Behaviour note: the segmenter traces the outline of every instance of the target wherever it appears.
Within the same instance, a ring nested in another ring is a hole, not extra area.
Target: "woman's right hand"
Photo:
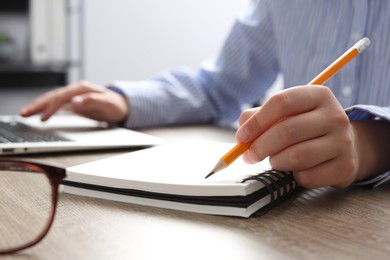
[[[41,120],[44,121],[48,120],[54,113],[61,109],[65,109],[79,115],[100,121],[105,121],[111,123],[118,123],[124,121],[127,117],[129,113],[129,105],[127,99],[121,95],[112,91],[105,87],[86,81],[82,81],[60,88],[56,89],[43,94],[21,109],[20,115],[26,117],[41,113]]]

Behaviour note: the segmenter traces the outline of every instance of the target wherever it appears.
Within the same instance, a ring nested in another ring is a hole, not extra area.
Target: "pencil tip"
[[[206,179],[213,175],[215,172],[213,171],[209,173],[205,178]]]
[[[222,160],[220,160],[211,171],[205,178],[206,179],[214,174],[219,171],[227,167],[227,164]]]

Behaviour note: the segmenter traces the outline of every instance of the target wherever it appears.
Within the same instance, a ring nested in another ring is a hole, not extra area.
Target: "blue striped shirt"
[[[345,67],[326,84],[333,92],[352,120],[368,120],[374,118],[390,119],[390,33],[390,1],[352,0],[348,1],[332,0],[309,1],[305,0],[259,0],[252,2],[248,9],[238,16],[220,52],[216,57],[205,62],[197,72],[184,68],[167,71],[150,80],[137,82],[119,81],[113,83],[128,97],[131,107],[131,112],[125,125],[130,128],[169,124],[179,124],[209,122],[220,123],[236,121],[241,112],[244,104],[251,104],[262,99],[279,74],[283,75],[284,87],[303,85],[307,83],[361,38],[368,37],[372,40],[369,48]]]

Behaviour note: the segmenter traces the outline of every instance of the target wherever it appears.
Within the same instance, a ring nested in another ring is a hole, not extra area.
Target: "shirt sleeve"
[[[151,80],[134,82],[128,81],[115,81],[111,85],[121,90],[128,99],[131,111],[124,125],[129,128],[134,128],[173,124],[216,123],[231,123],[238,119],[244,105],[254,103],[262,98],[279,74],[279,69],[275,47],[275,41],[272,30],[272,23],[267,11],[266,4],[261,1],[253,1],[250,7],[237,18],[219,53],[215,58],[205,61],[196,72],[186,68],[165,71]]]
[[[385,120],[390,121],[390,107],[382,107],[371,105],[357,105],[349,107],[345,110],[350,120]],[[389,171],[374,177],[371,179],[354,183],[354,185],[360,185],[358,186],[367,185],[372,186],[373,188],[377,187],[386,182],[390,181],[390,171]]]

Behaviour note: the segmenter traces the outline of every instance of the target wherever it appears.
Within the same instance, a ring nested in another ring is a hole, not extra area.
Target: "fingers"
[[[300,114],[281,121],[273,126],[271,130],[265,132],[253,141],[251,148],[247,153],[246,161],[252,163],[263,160],[268,156],[272,156],[279,152],[289,148],[291,146],[302,142],[319,138],[327,134],[330,130],[331,125],[328,124],[323,118],[322,114],[317,112],[310,112],[308,113]]]
[[[103,87],[86,81],[82,81],[46,93],[36,99],[30,104],[26,106],[21,110],[20,114],[25,117],[40,113],[41,113],[41,120],[44,121],[48,120],[55,112],[62,108],[75,113],[92,119],[116,123],[125,120],[129,112],[129,107],[126,98]]]
[[[287,89],[279,93],[272,97],[247,120],[243,124],[237,131],[236,136],[237,141],[246,143],[252,141],[277,122],[290,116],[309,111],[314,109],[321,103],[324,96],[332,95],[331,91],[328,88],[320,86],[303,86]],[[301,88],[305,88],[304,92]]]
[[[312,168],[324,162],[332,160],[336,158],[342,151],[340,146],[333,147],[326,144],[332,141],[330,136],[325,136],[323,137],[314,139],[299,143],[287,148],[276,154],[272,155],[269,159],[272,166],[276,169],[284,171],[291,171],[292,169],[295,171],[301,171]]]
[[[254,163],[269,157],[270,163],[273,168],[284,171],[293,171],[298,183],[307,188],[325,186],[346,187],[356,179],[359,161],[356,150],[356,138],[351,124],[342,107],[328,88],[317,86],[303,86],[293,88],[283,91],[271,98],[261,108],[249,110],[242,114],[240,120],[241,125],[236,134],[237,142],[251,142],[251,146],[243,156],[245,161],[249,163]]]
[[[326,186],[332,186],[338,188],[344,188],[350,185],[353,181],[355,177],[354,173],[357,167],[356,161],[345,158],[343,159],[338,159],[329,161],[322,164],[313,168],[302,171],[294,171],[294,179],[302,186],[306,188],[311,189]]]
[[[21,115],[27,117],[38,113],[42,113],[41,118],[42,121],[46,121],[48,119],[57,111],[62,107],[68,103],[69,103],[72,98],[78,95],[90,92],[101,92],[105,91],[105,88],[86,81],[80,81],[82,82],[75,83],[62,88],[57,89],[46,93],[36,99],[31,103],[24,107],[20,112]]]

